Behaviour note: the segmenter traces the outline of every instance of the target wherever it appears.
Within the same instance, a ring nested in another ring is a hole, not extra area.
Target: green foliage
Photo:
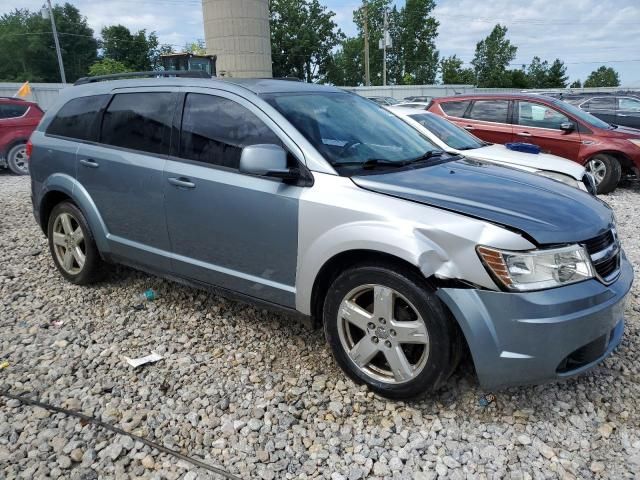
[[[61,81],[50,20],[42,17],[39,10],[33,12],[25,9],[17,9],[0,17],[0,80],[5,81],[57,82]],[[53,13],[59,34],[59,39],[67,81],[72,82],[87,73],[89,66],[97,59],[97,42],[93,35],[93,30],[89,28],[86,20],[75,6],[66,3],[53,7]]]
[[[366,0],[370,61],[370,76],[372,85],[382,85],[383,50],[379,48],[379,42],[382,38],[384,27],[384,11],[389,9],[388,20],[388,27],[393,46],[387,49],[387,84],[434,84],[439,66],[439,53],[435,46],[435,40],[439,24],[432,15],[435,4],[434,0],[407,0],[405,6],[398,10],[394,5],[391,9],[392,0]],[[354,21],[358,29],[358,35],[364,46],[365,1],[363,5],[354,11]]]
[[[127,27],[120,25],[114,25],[102,29],[102,39],[101,46],[103,50],[103,58],[109,58],[117,61],[123,64],[131,71],[147,71],[159,68],[159,59],[161,52],[157,36],[154,31],[147,34],[145,29],[137,31],[134,35]]]
[[[122,63],[116,60],[108,58],[104,58],[96,62],[89,68],[89,75],[92,76],[106,75],[113,74],[129,72],[130,70]]]
[[[528,88],[566,88],[568,78],[566,74],[566,67],[560,59],[556,59],[550,66],[547,61],[543,61],[536,55],[529,65],[527,72],[528,81],[529,83]]]
[[[323,80],[326,83],[342,86],[350,86],[359,85],[363,83],[364,62],[363,61],[363,43],[361,38],[357,37],[344,39],[341,46],[330,58],[326,68],[326,74]]]
[[[508,81],[510,88],[520,88],[525,89],[530,87],[529,79],[524,69],[515,69],[513,70],[508,70],[507,73],[509,77]]]
[[[511,73],[506,69],[516,56],[517,48],[506,37],[507,27],[497,24],[489,35],[483,40],[477,43],[475,55],[472,63],[474,67],[476,75],[478,87],[511,87]]]
[[[442,77],[442,83],[449,85],[471,85],[475,84],[475,72],[470,68],[462,68],[463,61],[455,55],[442,59],[440,63],[440,69]]]
[[[578,79],[571,83],[570,88],[582,88],[582,84],[580,80]]]
[[[611,67],[601,66],[596,70],[592,72],[584,82],[584,87],[615,87],[620,86],[619,74]]]
[[[567,68],[561,60],[556,58],[549,69],[548,73],[547,84],[550,88],[566,88],[568,80],[568,76],[566,74]]]
[[[310,82],[323,79],[328,74],[332,60],[332,50],[345,38],[343,33],[338,29],[333,19],[336,14],[320,4],[319,0],[270,0],[269,4],[271,20],[270,24],[273,71],[274,77],[282,77],[293,76]]]
[[[205,43],[203,39],[197,39],[196,41],[189,43],[185,44],[184,51],[185,52],[191,53],[195,55],[206,55],[206,50]],[[171,53],[170,51],[166,53]]]

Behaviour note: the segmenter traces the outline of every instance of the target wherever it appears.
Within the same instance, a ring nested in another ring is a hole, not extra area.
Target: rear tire
[[[7,154],[7,163],[8,167],[12,173],[19,175],[29,175],[29,169],[28,160],[26,154],[26,143],[22,143],[12,147]]]
[[[455,369],[460,357],[461,344],[457,326],[442,304],[420,275],[409,269],[390,264],[376,265],[363,264],[350,268],[338,276],[331,286],[325,299],[323,312],[325,335],[337,362],[349,377],[358,383],[364,383],[373,391],[385,397],[396,399],[408,399],[433,391],[443,384]]]
[[[65,279],[74,284],[83,285],[93,283],[101,279],[104,273],[104,263],[101,258],[93,237],[92,233],[84,216],[78,207],[70,202],[66,201],[58,204],[53,208],[48,220],[48,241],[51,254],[57,268]]]
[[[597,154],[590,158],[586,165],[585,164],[587,171],[593,175],[596,182],[597,190],[597,194],[606,194],[612,192],[617,187],[622,175],[622,169],[618,160],[613,156],[606,154]]]

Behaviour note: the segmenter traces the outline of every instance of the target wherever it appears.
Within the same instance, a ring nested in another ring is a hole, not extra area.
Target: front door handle
[[[173,185],[180,188],[186,188],[191,189],[195,188],[195,184],[188,179],[189,178],[181,177],[178,178],[174,177],[170,177],[169,179],[168,177],[168,182]]]
[[[95,160],[91,159],[82,159],[78,162],[82,165],[91,168],[97,168],[100,166],[99,165]]]
[[[630,116],[628,114],[618,113],[617,115],[621,117],[626,117]]]
[[[518,132],[517,135],[520,136],[526,137],[530,137],[533,135],[527,132]]]
[[[463,127],[465,129],[469,131],[476,129],[475,128],[475,127],[471,125],[467,125]]]

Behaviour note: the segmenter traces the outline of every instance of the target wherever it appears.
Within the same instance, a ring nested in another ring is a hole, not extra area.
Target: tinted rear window
[[[175,105],[173,94],[166,92],[152,92],[150,93],[131,93],[115,95],[104,115],[100,138],[101,143],[157,154],[168,154],[170,139],[170,131]]]
[[[471,101],[453,101],[451,102],[445,102],[441,103],[441,108],[448,116],[461,117],[463,116],[470,102]]]
[[[615,97],[595,97],[590,100],[587,105],[586,105],[589,111],[611,110],[615,110]]]
[[[95,140],[95,122],[97,115],[100,110],[107,102],[109,95],[98,95],[94,96],[80,97],[71,100],[64,105],[58,112],[48,127],[46,133],[81,140]]]
[[[472,107],[469,118],[477,120],[503,123],[507,123],[508,111],[508,101],[504,100],[477,100]]]
[[[0,104],[0,119],[14,118],[19,117],[25,114],[28,109],[28,105],[8,104]]]

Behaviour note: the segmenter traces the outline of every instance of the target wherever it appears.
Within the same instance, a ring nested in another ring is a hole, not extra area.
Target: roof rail
[[[104,75],[84,77],[80,78],[74,82],[74,85],[79,85],[103,81],[123,79],[145,77],[177,77],[200,78],[213,78],[208,73],[200,70],[179,70],[175,71],[159,71],[137,72],[132,72]]]
[[[2,96],[0,96],[0,99],[7,99],[20,101],[24,101],[26,100],[20,97]]]

